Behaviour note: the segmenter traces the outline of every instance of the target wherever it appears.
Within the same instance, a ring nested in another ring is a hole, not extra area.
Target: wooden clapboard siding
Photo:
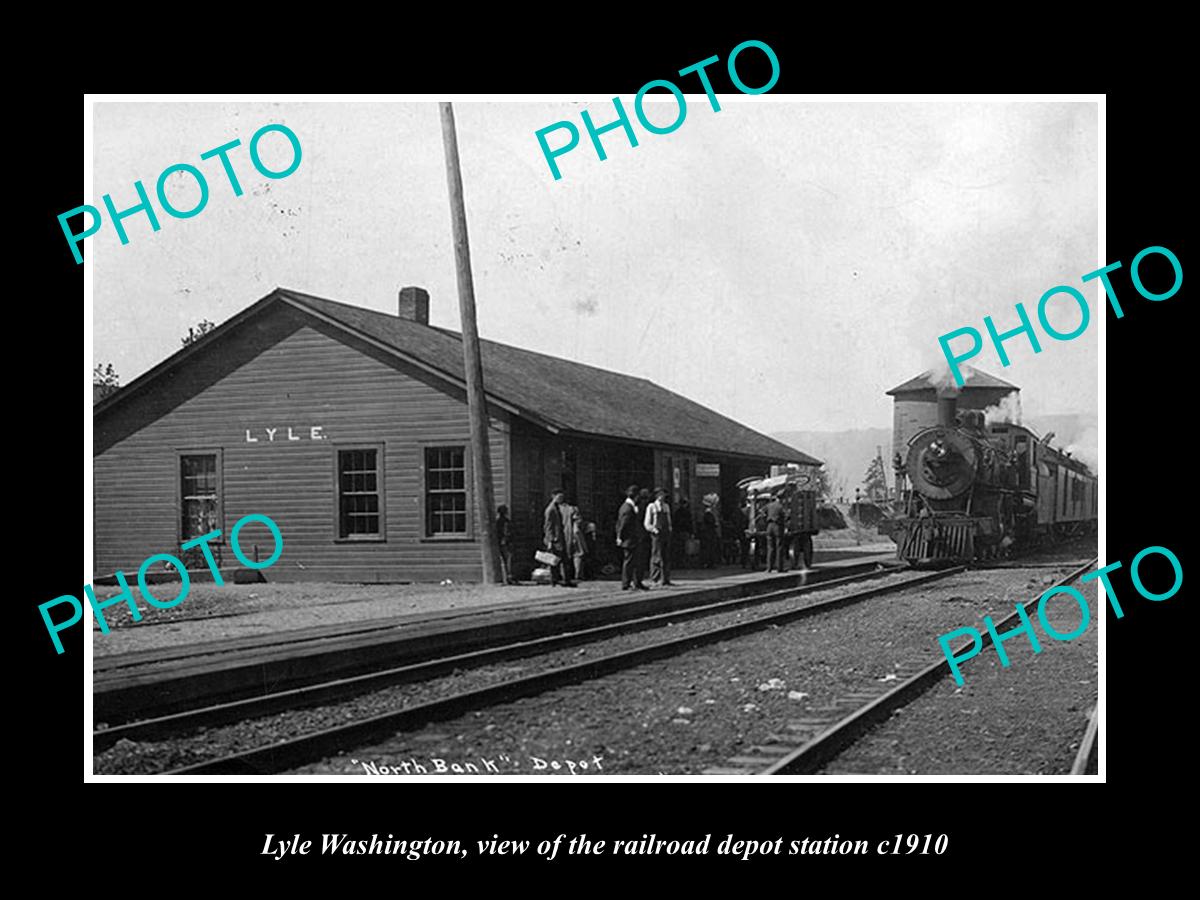
[[[545,458],[553,453],[548,439],[518,419],[514,419],[510,439],[511,478],[508,505],[510,511],[514,573],[521,578],[528,578],[534,566],[532,556],[540,545],[542,536],[542,513],[549,500],[545,478]]]
[[[97,576],[119,569],[131,574],[151,553],[177,552],[179,520],[179,451],[221,451],[223,538],[242,516],[258,512],[275,520],[284,535],[284,554],[265,573],[270,580],[402,581],[479,580],[480,554],[476,540],[426,540],[422,515],[424,446],[469,444],[468,415],[462,391],[295,310],[279,308],[195,354],[175,371],[97,422],[94,465],[95,566]],[[384,445],[384,542],[340,542],[335,539],[335,448],[346,444]],[[509,417],[494,409],[490,441],[497,502],[509,502]],[[262,559],[272,553],[273,541],[264,526],[247,525],[239,540],[248,556],[257,542]],[[223,563],[237,565],[228,544],[222,548]],[[325,440],[310,440],[310,427],[321,426]],[[285,440],[289,425],[302,440]],[[279,427],[273,443],[262,430]],[[246,443],[246,428],[260,441]],[[477,509],[471,534],[478,535]]]
[[[597,524],[598,558],[601,562],[615,562],[620,555],[615,549],[615,525],[617,512],[624,499],[624,488],[631,483],[653,486],[653,448],[596,438],[557,436],[514,419],[511,434],[511,456],[510,509],[512,520],[514,571],[521,577],[527,577],[533,566],[533,554],[542,544],[544,510],[554,490],[561,487],[567,491],[568,499],[579,506],[583,520]],[[575,458],[574,490],[566,483],[564,456]]]
[[[429,540],[424,537],[423,494],[424,447],[442,445],[468,446],[468,415],[462,386],[461,338],[450,331],[280,288],[96,405],[94,434],[94,574],[134,573],[147,555],[179,551],[179,453],[219,451],[223,535],[245,514],[265,514],[283,529],[284,554],[266,573],[273,580],[388,581],[479,580],[478,514],[468,473],[474,520],[469,539]],[[526,576],[542,534],[542,513],[554,488],[563,486],[586,520],[597,523],[602,561],[616,561],[614,522],[627,483],[649,487],[670,479],[665,453],[695,461],[699,454],[726,462],[721,447],[758,472],[774,461],[812,459],[646,381],[484,341],[483,352],[491,418],[491,447],[496,503],[508,503],[513,522],[515,572]],[[336,539],[335,453],[345,445],[383,447],[385,540],[343,542]],[[252,524],[243,531],[242,547],[264,559],[274,551],[267,529]],[[219,547],[222,565],[237,565],[228,544]],[[320,425],[323,440],[311,440],[311,427]],[[271,442],[263,429],[279,428]],[[289,425],[300,440],[286,440]],[[247,428],[258,441],[246,442]]]

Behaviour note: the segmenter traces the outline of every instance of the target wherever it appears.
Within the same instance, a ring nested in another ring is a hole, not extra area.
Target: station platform
[[[189,597],[176,608],[146,610],[142,622],[119,622],[105,635],[93,620],[94,672],[111,668],[118,659],[134,653],[171,658],[170,648],[181,648],[177,656],[193,655],[200,645],[211,645],[211,652],[222,652],[229,642],[251,637],[256,645],[305,639],[309,635],[342,633],[364,628],[461,618],[467,612],[486,610],[493,612],[515,607],[547,608],[583,600],[591,602],[623,597],[618,577],[578,582],[576,589],[533,584],[490,586],[474,584],[356,584],[282,583],[238,585],[193,584]],[[687,569],[674,572],[671,587],[653,587],[651,593],[674,595],[720,585],[762,580],[767,573],[735,567]],[[842,568],[887,555],[878,544],[861,548],[844,548],[816,553],[812,573]],[[116,591],[96,589],[101,599]]]
[[[617,580],[585,582],[573,589],[540,585],[474,587],[491,602],[391,616],[379,616],[380,597],[340,604],[336,621],[300,625],[293,609],[266,610],[235,617],[184,620],[165,627],[137,623],[106,635],[94,635],[93,683],[98,721],[107,709],[119,720],[148,707],[184,707],[209,694],[243,693],[242,684],[276,691],[314,678],[362,671],[383,665],[401,665],[456,652],[699,606],[718,601],[831,580],[895,565],[893,554],[855,552],[815,564],[812,569],[779,574],[733,568],[681,571],[669,587],[624,591]],[[208,629],[221,620],[228,631],[230,618],[242,625],[229,635],[214,637]],[[101,647],[117,638],[126,638],[121,652],[101,653]],[[140,632],[169,635],[170,640],[129,641]],[[381,586],[399,595],[416,586]]]

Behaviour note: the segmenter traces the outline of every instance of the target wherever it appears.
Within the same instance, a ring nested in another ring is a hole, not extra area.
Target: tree
[[[204,335],[216,327],[215,323],[207,319],[203,319],[195,326],[189,326],[188,334],[181,339],[183,346],[188,346],[198,340]]]
[[[97,364],[93,371],[93,402],[98,401],[116,392],[119,388],[119,376],[110,362],[106,364]]]
[[[879,502],[887,499],[887,486],[886,473],[881,455],[877,455],[872,461],[868,468],[863,481],[864,493],[867,499],[873,502]]]

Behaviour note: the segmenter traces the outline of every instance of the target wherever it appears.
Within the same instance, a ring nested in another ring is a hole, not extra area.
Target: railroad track
[[[659,640],[631,649],[513,679],[300,736],[267,746],[171,770],[164,774],[266,774],[288,770],[433,722],[452,719],[470,712],[592,679],[658,659],[670,657],[704,645],[775,627],[894,592],[930,583],[966,571],[966,567],[958,566],[798,607],[700,631],[682,637]],[[770,599],[783,600],[814,589],[863,580],[861,575],[800,589],[796,588],[675,612],[515,645],[511,651],[522,655],[571,645],[563,642],[584,643],[627,632],[632,624],[645,628],[765,602]],[[494,661],[494,654],[509,652],[509,648],[496,648],[436,662],[445,671],[464,665],[461,660]],[[201,710],[187,715],[235,715],[239,719],[247,718],[243,700],[232,710]],[[126,726],[126,737],[136,729],[153,729],[169,725],[166,720]],[[285,692],[277,698],[290,709],[298,704],[297,692]],[[366,679],[412,675],[413,666],[395,672],[373,674]],[[340,690],[334,683],[305,690]],[[97,738],[117,729],[94,733]],[[308,694],[303,703],[314,702]]]
[[[1070,775],[1088,775],[1091,769],[1098,771],[1097,744],[1098,722],[1099,715],[1097,706],[1091,710],[1089,721],[1072,767]]]
[[[687,620],[793,598],[817,591],[854,584],[900,573],[907,570],[887,568],[806,585],[796,586],[585,628],[453,654],[349,677],[327,679],[311,685],[222,702],[93,730],[93,752],[101,752],[122,739],[141,741],[170,737],[192,729],[212,727],[298,708],[332,702],[394,685],[434,678],[457,670],[511,660],[579,645]]]
[[[878,692],[864,692],[848,694],[833,705],[813,711],[815,715],[787,722],[763,744],[750,748],[746,754],[731,759],[728,766],[706,769],[704,775],[796,775],[816,772],[877,725],[888,719],[894,711],[913,701],[949,673],[949,662],[944,657],[937,662],[923,666],[915,664],[900,666],[897,686]],[[1068,585],[1090,570],[1097,561],[1093,559],[1075,569],[1055,585]],[[1016,610],[996,625],[997,631],[1019,618]],[[1043,591],[1023,606],[1027,612],[1035,607]],[[968,648],[965,641],[953,651],[958,655]],[[1088,732],[1094,742],[1095,716]],[[990,635],[983,635],[984,647],[991,643]]]
[[[431,661],[444,657],[511,645],[670,612],[685,617],[686,611],[728,600],[746,599],[751,603],[782,596],[782,592],[845,583],[851,575],[875,578],[904,568],[877,560],[848,566],[777,577],[698,587],[692,590],[605,598],[563,597],[544,603],[507,604],[432,616],[380,619],[242,637],[190,646],[131,652],[98,659],[94,668],[93,697],[94,722],[109,727],[171,715]]]
[[[905,569],[884,569],[695,606],[584,628],[447,655],[350,677],[327,679],[310,685],[222,702],[93,730],[93,752],[101,752],[122,739],[141,741],[167,738],[193,729],[213,727],[313,705],[336,701],[394,685],[430,679],[463,669],[526,657],[697,618],[788,599],[814,592],[863,582],[908,571]]]
[[[195,661],[242,652],[264,655],[276,650],[335,642],[348,638],[368,638],[403,628],[437,626],[509,614],[519,614],[531,608],[530,602],[522,601],[446,610],[432,615],[394,616],[342,622],[332,625],[318,625],[192,644],[131,651],[97,657],[93,665],[94,675],[110,677],[125,670],[144,669],[162,665],[187,666]],[[819,568],[788,573],[805,579],[797,587],[822,586],[856,576],[868,578],[905,570],[906,566],[895,560],[873,557],[843,570],[847,574],[835,577],[836,568]],[[245,613],[223,613],[214,615],[158,620],[154,623],[144,620],[136,626],[140,630],[150,624],[168,625],[222,618],[237,618]],[[536,604],[540,611],[552,612],[577,605],[581,597],[562,594]],[[655,604],[686,598],[689,594],[711,593],[714,588],[701,581],[685,592],[651,595]],[[755,582],[744,582],[733,587],[749,587],[749,593],[741,596],[755,596]],[[635,599],[650,600],[648,595],[634,594]],[[134,627],[128,624],[116,630]]]

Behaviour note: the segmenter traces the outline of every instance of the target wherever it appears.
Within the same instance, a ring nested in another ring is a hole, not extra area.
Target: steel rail
[[[464,713],[539,694],[562,686],[579,683],[654,660],[674,656],[700,646],[745,635],[772,626],[778,626],[864,601],[870,598],[936,581],[966,571],[965,567],[954,567],[903,581],[866,590],[676,638],[670,638],[632,649],[510,680],[303,735],[273,744],[171,770],[166,775],[199,774],[266,774],[284,771],[433,722],[456,718]],[[679,616],[671,614],[665,617],[674,620]]]
[[[1098,707],[1094,707],[1090,713],[1088,725],[1072,766],[1070,774],[1076,776],[1087,774],[1092,762],[1096,757],[1097,749],[1098,720],[1099,718]]]
[[[929,665],[916,674],[839,721],[830,728],[761,771],[758,775],[779,775],[806,774],[815,772],[846,749],[874,726],[890,717],[893,711],[910,703],[949,673],[949,661],[944,658]],[[1053,586],[1066,586],[1091,569],[1097,560],[1093,559],[1070,573]],[[996,625],[997,630],[1020,617],[1016,609]],[[1027,614],[1049,587],[1021,607]],[[964,642],[953,651],[956,656],[968,649],[972,642]],[[990,633],[982,637],[984,647],[992,643]]]
[[[93,752],[101,752],[122,739],[141,741],[168,737],[194,728],[211,727],[289,710],[338,700],[390,686],[444,675],[459,669],[489,664],[562,649],[686,620],[787,599],[828,588],[866,581],[909,570],[885,569],[687,608],[605,624],[423,661],[354,676],[326,680],[310,685],[205,706],[109,727],[93,731]]]

